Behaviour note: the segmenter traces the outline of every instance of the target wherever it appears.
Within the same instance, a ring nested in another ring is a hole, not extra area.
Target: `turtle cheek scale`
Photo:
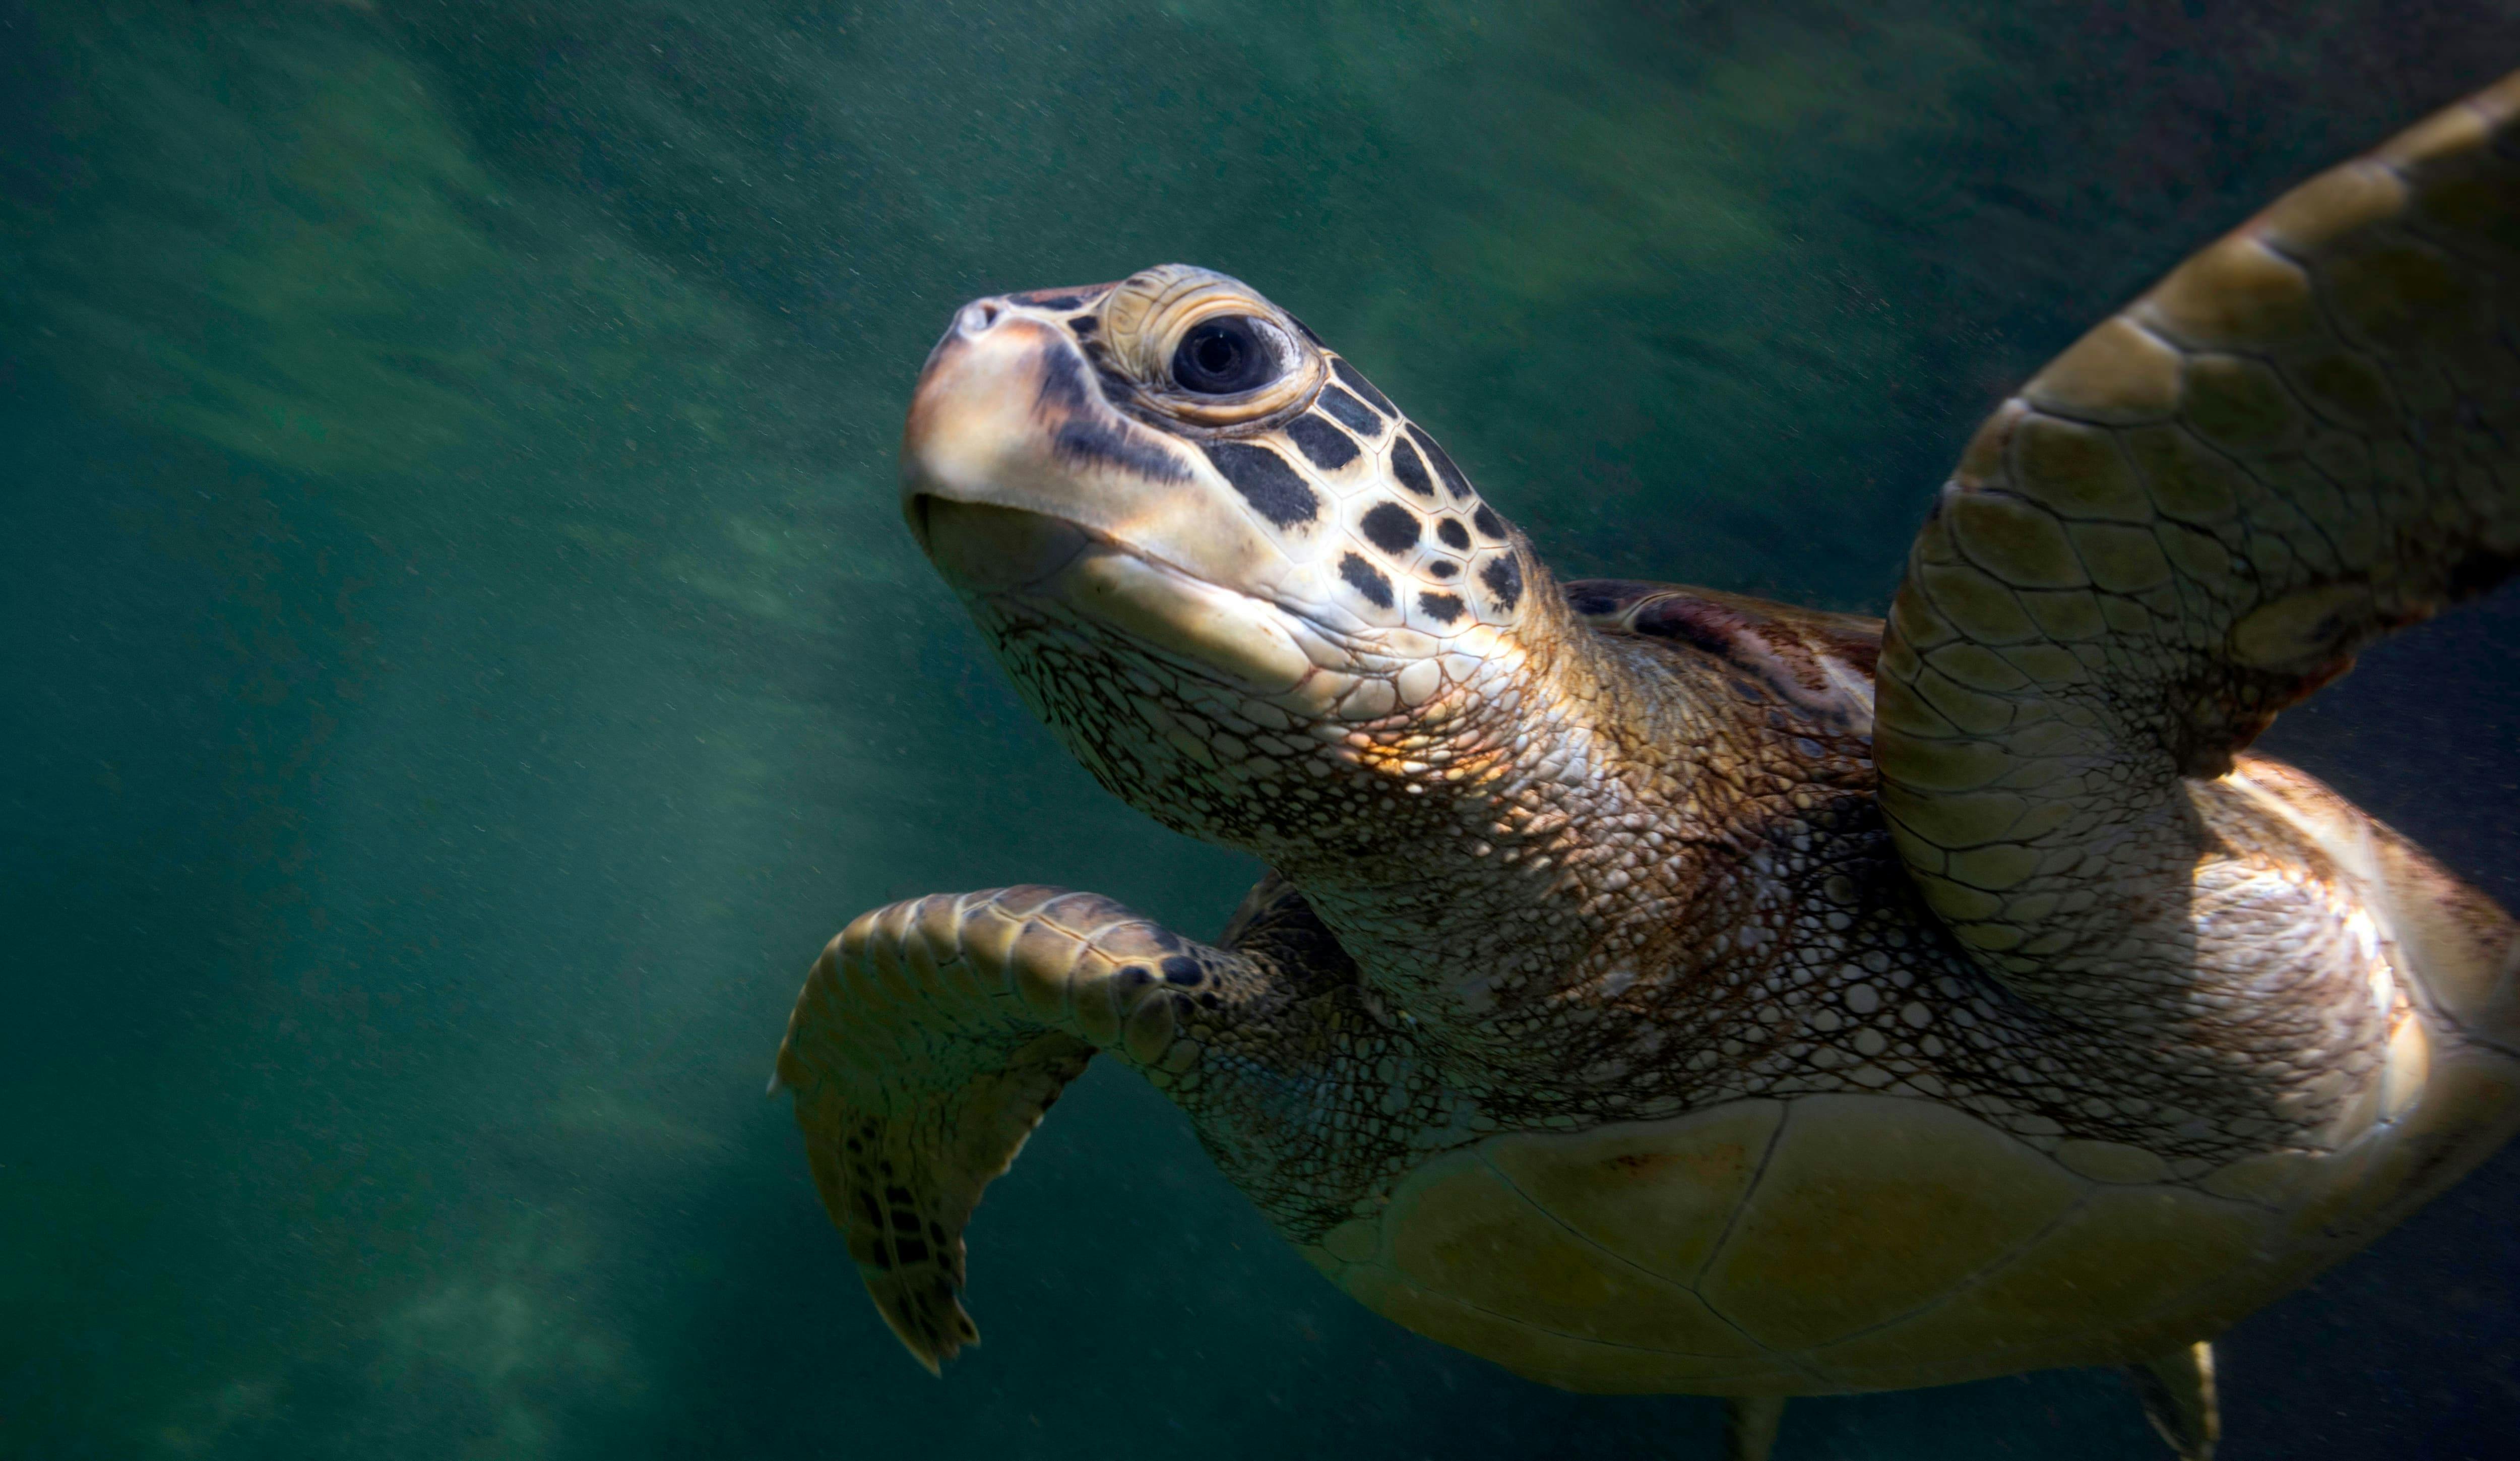
[[[1352,388],[1363,380],[1334,357],[1331,381],[1307,409],[1267,433],[1202,447],[1245,497],[1262,507],[1298,493],[1307,511],[1302,524],[1270,523],[1294,569],[1278,591],[1281,600],[1340,641],[1345,656],[1315,656],[1317,665],[1391,680],[1391,707],[1425,705],[1444,685],[1464,681],[1464,659],[1508,646],[1521,619],[1527,554],[1518,536],[1484,503],[1449,457],[1429,457],[1431,437],[1397,413],[1376,391],[1370,409]],[[1349,718],[1385,715],[1380,692],[1366,691],[1340,704]],[[1445,661],[1410,670],[1411,661]]]

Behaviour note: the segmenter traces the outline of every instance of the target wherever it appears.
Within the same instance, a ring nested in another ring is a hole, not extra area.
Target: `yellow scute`
[[[2049,1364],[2121,1362],[2215,1332],[2272,1295],[2261,1286],[2232,1280],[2286,1257],[2273,1213],[2171,1186],[2093,1188],[2076,1209],[2012,1259],[1953,1293],[1947,1301],[1900,1323],[1814,1353],[1814,1359],[1852,1384],[1901,1383],[1878,1376],[1950,1355],[1980,1375]]]
[[[1745,1102],[1673,1120],[1609,1126],[1576,1136],[1513,1136],[1493,1143],[1489,1160],[1524,1196],[1576,1232],[1637,1266],[1684,1284],[1695,1280],[1755,1175],[1782,1115],[1779,1102]]]
[[[1603,1252],[1534,1206],[1485,1164],[1472,1160],[1451,1165],[1408,1186],[1385,1218],[1396,1275],[1425,1293],[1460,1301],[1491,1317],[1566,1336],[1690,1354],[1742,1355],[1756,1350],[1689,1294]],[[1473,1345],[1461,1346],[1504,1362],[1516,1362]],[[1384,1311],[1406,1325],[1420,1327],[1412,1317]]]
[[[1794,1102],[1768,1164],[1697,1291],[1720,1312],[1761,1342],[1783,1349],[1817,1346],[1885,1322],[1931,1302],[2023,1249],[2089,1189],[2051,1160],[1969,1115],[1922,1102],[1861,1096],[1818,1096]]]

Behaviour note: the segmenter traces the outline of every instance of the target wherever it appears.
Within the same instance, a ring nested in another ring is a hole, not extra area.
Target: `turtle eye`
[[[1204,395],[1241,394],[1264,386],[1281,374],[1282,355],[1272,337],[1279,333],[1247,316],[1224,316],[1201,321],[1184,336],[1174,354],[1170,370],[1176,384],[1186,390]]]

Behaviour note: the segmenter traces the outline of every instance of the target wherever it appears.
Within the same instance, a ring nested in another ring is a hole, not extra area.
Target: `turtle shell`
[[[2377,1079],[2321,1150],[2268,1151],[2176,1181],[2163,1158],[2138,1147],[2081,1139],[2034,1145],[1951,1105],[1861,1093],[1738,1101],[1664,1120],[1493,1137],[1418,1167],[1375,1216],[1341,1223],[1306,1255],[1357,1301],[1418,1332],[1560,1388],[1613,1393],[1804,1393],[1933,1386],[2049,1366],[2132,1363],[2207,1338],[2365,1243],[2488,1155],[2520,1121],[2520,998],[2503,917],[2421,853],[2297,772],[2250,756],[2231,775],[2232,790],[2287,814],[2363,886],[2408,1004]]]

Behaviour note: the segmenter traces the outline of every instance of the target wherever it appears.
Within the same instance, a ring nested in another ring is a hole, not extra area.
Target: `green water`
[[[1091,1072],[975,1220],[970,1301],[988,1343],[933,1382],[881,1330],[816,1206],[786,1110],[758,1093],[804,963],[849,914],[905,893],[1036,880],[1095,889],[1189,929],[1215,928],[1254,870],[1163,832],[1100,793],[1023,712],[896,520],[891,452],[911,378],[953,305],[979,292],[1103,280],[1172,257],[1236,271],[1301,314],[1443,438],[1561,571],[1681,578],[1848,608],[1878,608],[1924,500],[1977,415],[2084,324],[2281,185],[2520,63],[2520,7],[2394,1],[2295,4],[773,4],[766,0],[0,0],[0,1454],[15,1457],[1489,1457],[1715,1455],[1712,1401],[1559,1395],[1408,1335],[1338,1299],[1215,1175],[1169,1106],[1111,1069]],[[2501,1456],[2520,1415],[2520,1167],[2506,1158],[2358,1262],[2243,1327],[2227,1351],[2230,1457]],[[2286,726],[2284,745],[2512,897],[2514,619],[2506,605],[2422,641]],[[2061,1374],[1797,1407],[1780,1458],[2122,1457],[2152,1444],[2113,1378]]]

